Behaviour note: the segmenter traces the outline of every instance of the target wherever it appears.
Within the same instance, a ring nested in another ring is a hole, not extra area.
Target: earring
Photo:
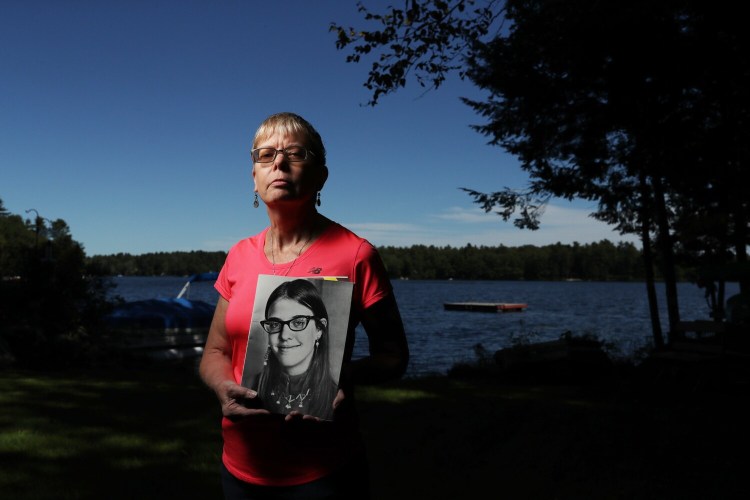
[[[254,208],[258,208],[259,206],[258,196],[257,191],[254,196],[253,206]]]
[[[316,350],[319,346],[319,339],[320,338],[316,339],[315,344],[314,346]]]
[[[264,366],[266,366],[268,365],[268,361],[270,349],[270,345],[265,352],[264,359]]]
[[[319,206],[321,205],[321,194],[319,190],[317,194],[316,205]]]

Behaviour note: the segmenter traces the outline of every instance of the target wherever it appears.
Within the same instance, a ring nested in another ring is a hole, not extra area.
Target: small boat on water
[[[528,306],[524,303],[498,303],[476,302],[453,302],[449,303],[444,303],[444,310],[464,311],[485,312],[523,312]]]
[[[201,355],[212,319],[215,306],[204,301],[188,298],[191,284],[198,281],[215,281],[219,273],[201,273],[190,276],[180,292],[173,298],[158,298],[125,302],[117,306],[105,319],[107,325],[114,340],[125,348],[155,359],[184,359],[196,357]]]

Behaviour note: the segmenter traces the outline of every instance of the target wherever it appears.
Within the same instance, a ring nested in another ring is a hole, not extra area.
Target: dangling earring
[[[264,361],[264,366],[266,366],[268,365],[268,361],[270,349],[270,347],[269,345],[266,351],[265,350]]]
[[[317,194],[316,205],[319,206],[321,205],[321,194],[319,190]]]
[[[316,351],[319,346],[319,339],[320,338],[316,339],[315,343],[314,347]]]
[[[258,208],[259,206],[258,196],[257,191],[254,196],[254,200],[253,205],[254,208]]]

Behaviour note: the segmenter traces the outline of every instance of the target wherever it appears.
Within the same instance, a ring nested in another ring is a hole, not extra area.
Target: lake
[[[652,338],[646,291],[644,283],[595,282],[456,281],[394,280],[393,285],[409,340],[411,355],[407,376],[418,376],[432,373],[445,374],[455,363],[474,359],[474,346],[479,343],[490,352],[521,342],[555,340],[568,330],[576,335],[591,334],[609,344],[608,351],[612,357],[630,358],[651,344]],[[173,297],[179,293],[187,278],[180,277],[115,277],[112,282],[116,285],[114,293],[127,300]],[[691,283],[679,283],[678,290],[682,320],[709,319],[709,310],[703,290]],[[528,308],[522,312],[491,313],[444,310],[444,302],[506,302],[527,304]],[[214,304],[219,296],[210,282],[192,283],[189,297]],[[367,339],[362,329],[357,329],[354,357],[367,355]],[[662,325],[666,331],[666,306],[663,284],[657,284]],[[727,297],[739,292],[736,282],[727,285]]]

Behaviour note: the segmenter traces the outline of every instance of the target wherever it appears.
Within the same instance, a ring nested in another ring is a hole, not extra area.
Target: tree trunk
[[[664,340],[660,320],[660,316],[658,306],[658,300],[655,285],[653,252],[652,251],[650,232],[650,224],[651,220],[648,211],[648,187],[643,174],[640,177],[640,185],[642,193],[641,198],[641,238],[645,271],[647,294],[648,299],[654,345],[656,349],[662,349],[664,346]]]
[[[650,236],[647,228],[642,231],[641,239],[643,247],[643,255],[646,278],[646,284],[649,307],[654,344],[657,349],[662,349],[664,346],[664,339],[661,327],[658,305],[658,300],[655,285],[653,266],[653,255],[651,247]]]
[[[673,245],[670,230],[664,190],[660,177],[658,175],[651,178],[654,190],[654,196],[656,212],[656,218],[659,235],[660,248],[663,264],[663,272],[665,283],[666,297],[670,336],[669,337],[670,342],[680,335],[676,327],[680,320],[678,296],[676,282],[676,277],[674,253]]]
[[[734,245],[739,272],[739,281],[740,293],[746,294],[750,294],[750,278],[744,270],[748,261],[747,244],[748,246],[747,218],[745,217],[744,206],[740,203],[734,215],[734,224],[735,228],[734,235]]]

